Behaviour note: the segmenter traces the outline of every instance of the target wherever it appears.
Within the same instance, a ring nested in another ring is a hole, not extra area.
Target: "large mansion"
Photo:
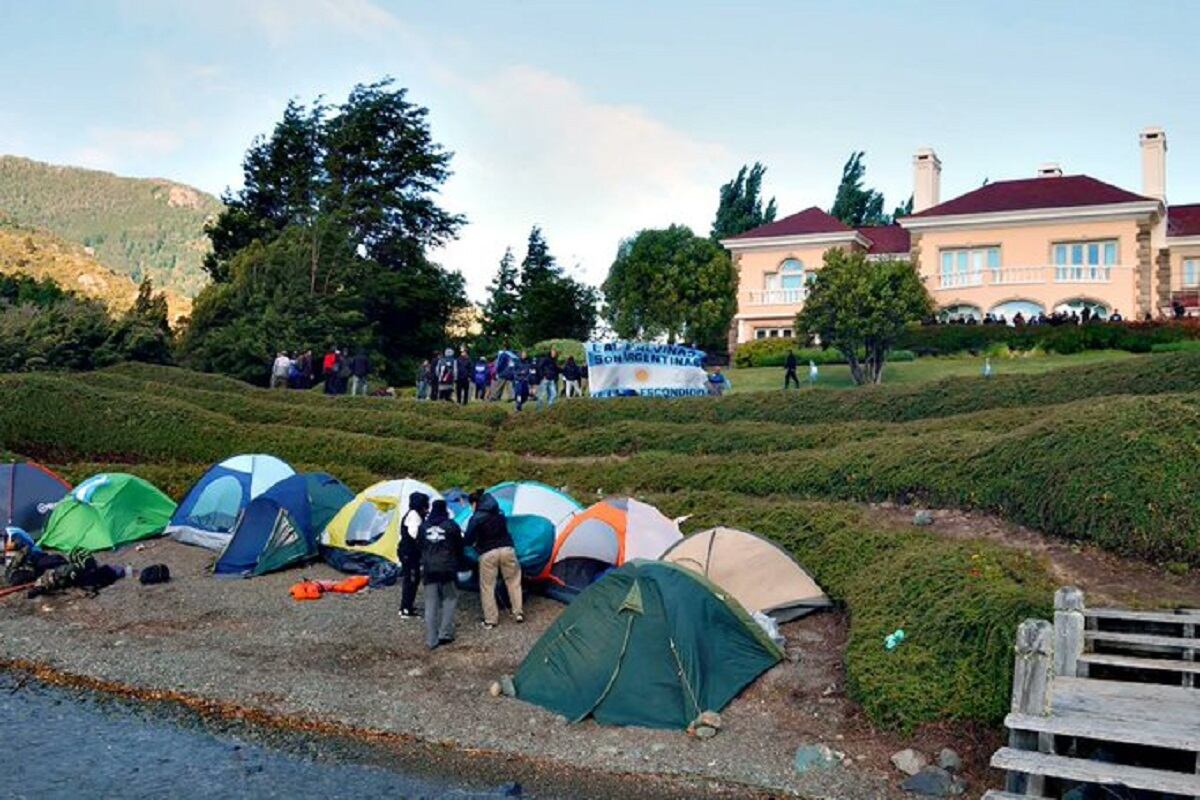
[[[916,265],[941,313],[946,316],[1029,315],[1086,307],[1103,317],[1118,311],[1127,319],[1168,316],[1177,303],[1192,311],[1200,310],[1200,204],[1167,206],[1165,189],[1166,137],[1160,128],[1147,128],[1140,133],[1143,184],[1140,195],[1085,175],[1064,176],[1056,165],[1043,165],[1034,178],[994,182],[944,202],[940,198],[941,163],[932,149],[920,149],[914,156],[913,213],[888,226],[851,228],[815,206],[724,241],[739,272],[738,308],[730,338],[733,345],[761,338],[790,337],[812,273],[821,267],[825,250],[835,247],[864,251],[868,258],[908,258]]]

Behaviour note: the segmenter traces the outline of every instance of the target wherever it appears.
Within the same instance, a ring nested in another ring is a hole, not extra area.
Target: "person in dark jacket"
[[[795,382],[795,387],[799,389],[800,385],[796,371],[797,369],[797,359],[793,350],[789,350],[785,362],[785,378],[784,389],[786,390],[791,382]]]
[[[536,371],[529,362],[526,351],[521,351],[519,358],[513,362],[512,370],[516,405],[516,410],[521,411],[524,405],[529,399],[531,387],[536,381]]]
[[[430,650],[454,640],[455,626],[454,616],[458,597],[455,581],[457,571],[463,555],[463,542],[460,528],[449,515],[445,501],[438,498],[432,502],[428,515],[420,526],[418,536],[424,591],[424,611],[426,644]]]
[[[468,354],[466,347],[462,347],[456,360],[455,371],[455,393],[457,403],[464,405],[468,403],[470,392],[471,378],[473,371],[473,366]]]
[[[538,366],[538,371],[541,379],[540,390],[537,395],[537,406],[541,410],[544,398],[547,407],[552,406],[557,397],[558,391],[558,381],[560,370],[556,348],[551,348],[549,354],[543,357]]]
[[[573,356],[568,356],[567,360],[563,367],[562,373],[564,381],[564,397],[581,396],[581,391],[580,383],[581,375],[581,370],[575,361]]]
[[[368,379],[371,369],[370,361],[365,351],[361,347],[349,361],[350,377],[350,394],[355,395],[367,396],[368,392]]]
[[[481,356],[473,367],[473,381],[475,389],[475,399],[481,401],[485,400],[487,396],[487,389],[489,382],[489,367],[487,361]]]
[[[402,580],[401,608],[399,614],[400,618],[414,618],[418,616],[415,609],[415,601],[421,574],[421,549],[419,541],[420,528],[429,510],[429,497],[421,492],[413,492],[409,499],[409,508],[404,514],[400,522],[398,549],[397,555],[401,564]]]
[[[479,574],[480,596],[484,614],[483,627],[487,629],[495,628],[499,620],[499,611],[496,599],[496,584],[498,576],[503,578],[511,604],[514,618],[518,623],[523,622],[522,573],[506,520],[496,500],[481,489],[474,491],[470,497],[473,513],[468,523],[465,539],[466,544],[474,547],[479,555]]]

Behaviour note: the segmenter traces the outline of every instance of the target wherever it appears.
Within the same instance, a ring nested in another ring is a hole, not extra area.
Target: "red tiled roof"
[[[898,224],[892,224],[884,226],[868,226],[860,227],[856,230],[872,242],[867,254],[880,254],[909,253],[911,248],[910,233]]]
[[[1168,208],[1168,236],[1195,236],[1200,235],[1200,204],[1192,204],[1188,205],[1173,205]]]
[[[730,238],[735,239],[747,239],[828,233],[850,233],[853,229],[819,208],[814,206],[792,215],[759,227]]]
[[[1140,201],[1150,199],[1085,175],[1058,176],[994,182],[913,215],[914,218],[1051,208],[1088,206]]]

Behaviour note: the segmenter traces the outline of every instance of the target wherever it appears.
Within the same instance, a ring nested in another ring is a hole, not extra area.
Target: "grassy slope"
[[[568,487],[584,501],[600,489],[639,491],[672,515],[693,514],[689,529],[720,523],[757,530],[791,549],[829,592],[852,610],[847,663],[850,692],[879,724],[902,728],[948,718],[998,721],[1006,709],[1013,631],[1023,617],[1047,613],[1051,587],[1045,568],[1033,558],[983,542],[950,542],[911,527],[880,531],[855,506],[807,498],[854,498],[925,494],[948,504],[981,505],[1063,535],[1095,538],[1114,548],[1197,560],[1195,499],[1199,490],[1200,354],[1171,354],[1033,376],[1018,376],[810,394],[804,398],[778,393],[700,401],[569,402],[546,414],[513,415],[496,406],[457,407],[258,390],[224,378],[132,364],[87,376],[55,375],[0,376],[0,440],[5,447],[59,464],[73,481],[105,467],[140,473],[178,497],[209,463],[237,451],[270,450],[303,467],[325,468],[359,488],[378,478],[412,474],[442,486],[483,484],[515,477],[535,477]],[[633,437],[629,459],[580,458],[624,437]],[[881,639],[900,626],[910,635],[900,650],[886,652]],[[554,451],[554,459],[518,455],[529,449]]]
[[[209,244],[202,231],[206,220],[218,214],[222,205],[216,198],[187,186],[165,180],[127,178],[100,171],[52,165],[11,156],[0,156],[0,212],[21,224],[43,228],[72,243],[92,247],[97,260],[119,273],[132,277],[135,282],[148,275],[158,287],[170,288],[189,297],[195,294],[206,281],[200,264]]]

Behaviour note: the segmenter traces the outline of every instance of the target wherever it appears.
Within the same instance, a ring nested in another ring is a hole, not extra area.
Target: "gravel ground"
[[[843,694],[841,665],[846,619],[838,613],[821,614],[784,626],[791,658],[764,675],[723,712],[724,730],[713,740],[701,741],[677,732],[600,726],[590,721],[572,725],[543,710],[514,699],[489,697],[488,685],[503,673],[514,673],[524,655],[563,607],[537,596],[527,602],[527,623],[519,626],[506,617],[495,631],[482,631],[477,596],[465,594],[460,605],[458,642],[430,653],[422,645],[422,623],[397,618],[398,588],[298,603],[290,599],[286,588],[303,575],[328,579],[337,575],[323,565],[246,580],[217,580],[207,573],[212,554],[163,539],[101,559],[140,567],[160,561],[170,565],[174,581],[150,588],[125,580],[91,598],[79,592],[28,600],[23,595],[0,599],[0,658],[35,662],[66,673],[148,690],[175,692],[302,720],[338,723],[360,731],[394,734],[472,754],[452,769],[472,769],[468,762],[499,759],[537,785],[535,765],[578,773],[578,796],[602,796],[590,790],[598,773],[660,777],[659,796],[742,795],[795,795],[814,798],[898,798],[899,776],[886,761],[893,751],[912,744],[929,752],[947,744],[960,749],[978,772],[978,757],[963,741],[961,732],[935,731],[905,742],[875,732]],[[841,765],[800,775],[791,766],[797,746],[822,743],[845,755]]]

